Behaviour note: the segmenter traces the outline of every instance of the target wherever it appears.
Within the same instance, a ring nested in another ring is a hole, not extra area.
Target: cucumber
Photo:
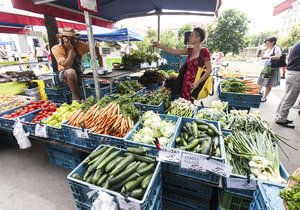
[[[191,137],[186,141],[189,143],[193,141],[195,139],[197,139],[193,136]]]
[[[209,128],[207,131],[206,131],[208,136],[213,137],[215,136],[215,134],[213,130]]]
[[[196,122],[193,122],[191,126],[192,130],[193,136],[196,138],[198,134],[197,130],[198,132],[198,130]]]
[[[107,156],[114,148],[115,147],[110,147],[101,154],[99,159],[88,168],[87,172],[88,174],[94,172],[99,164],[104,160]]]
[[[141,163],[140,162],[134,161],[132,162],[128,165],[127,166],[124,170],[126,170],[131,167],[137,163]]]
[[[176,144],[177,142],[178,144],[181,140],[179,136],[175,139]]]
[[[192,123],[186,123],[185,125],[187,130],[189,134],[193,135],[191,124]]]
[[[213,148],[216,150],[219,146],[219,137],[214,137],[212,140],[213,144]]]
[[[199,127],[199,125],[206,125],[208,126],[209,123],[206,122],[202,120],[198,119],[195,120],[195,121]]]
[[[139,188],[134,190],[130,193],[130,197],[141,200],[143,197],[145,190],[141,188]]]
[[[150,183],[151,179],[153,175],[154,174],[150,174],[142,181],[141,186],[143,189],[146,189]]]
[[[87,163],[88,166],[92,165],[101,157],[99,156],[95,158]]]
[[[111,189],[113,190],[117,190],[123,187],[123,185],[124,185],[129,182],[135,180],[137,180],[135,179],[141,176],[137,173],[134,173],[127,178],[121,182],[117,184],[112,186]]]
[[[155,161],[155,159],[151,157],[147,156],[134,155],[136,160],[149,163],[154,163]]]
[[[140,169],[136,171],[136,172],[142,176],[143,175],[148,173],[154,169],[155,164],[153,163],[152,163],[147,166],[148,167],[142,168]]]
[[[93,159],[97,157],[108,149],[110,147],[105,146],[96,151],[92,153],[88,156],[88,159],[92,160]]]
[[[109,187],[109,180],[113,178],[114,176],[115,175],[111,175],[107,177],[109,178],[105,179],[107,180],[100,186],[106,189],[110,188]]]
[[[92,169],[89,169],[93,167],[91,166],[89,166],[83,177],[83,180],[86,180],[88,176],[92,173],[93,173]]]
[[[198,125],[198,129],[201,131],[206,131],[210,128],[206,125]]]
[[[124,157],[118,157],[116,158],[112,161],[106,165],[105,170],[106,173],[110,173],[121,161],[123,158]]]
[[[124,193],[130,192],[140,186],[141,182],[148,176],[146,175],[139,177],[135,180],[133,181],[131,181],[127,183],[122,187],[121,192]]]
[[[142,155],[147,154],[145,153],[149,150],[142,148],[140,148],[128,147],[127,150],[129,153],[137,154],[138,155]]]
[[[101,176],[104,172],[104,170],[103,169],[100,169],[96,170],[96,171],[93,176],[92,178],[92,182],[93,184],[97,184],[97,182]]]
[[[92,179],[94,174],[93,173],[91,174],[87,177],[85,181],[88,183],[92,184]]]
[[[97,169],[99,169],[103,168],[111,161],[121,153],[121,152],[122,151],[119,150],[115,151],[112,153],[101,162],[97,167]]]
[[[214,132],[215,136],[220,136],[221,134],[220,135],[219,130],[214,126],[216,125],[214,125],[211,123],[207,126]]]
[[[193,150],[193,152],[197,152],[196,153],[200,152],[201,148],[201,145],[199,143]]]
[[[191,143],[181,149],[188,151],[192,150],[200,143],[200,139],[194,139]]]
[[[183,137],[186,142],[189,138],[189,134],[187,132],[183,132]]]
[[[78,173],[74,173],[71,177],[79,180],[82,180],[82,178]]]
[[[110,174],[112,175],[116,175],[117,174],[125,168],[133,161],[134,161],[135,157],[135,156],[136,155],[130,154],[122,160],[113,170]]]
[[[211,147],[211,141],[206,141],[202,144],[201,148],[201,152],[200,150],[201,154],[205,154],[208,155],[210,151]]]
[[[136,163],[129,168],[120,173],[116,176],[113,178],[109,180],[109,185],[113,185],[119,182],[121,182],[127,178],[135,172],[138,167],[140,163]]]
[[[148,166],[148,163],[146,162],[142,162],[137,169],[138,170],[147,166]]]
[[[100,180],[98,180],[96,185],[98,186],[102,186],[102,184],[106,181],[109,176],[109,174],[104,174],[98,179]]]
[[[181,137],[182,142],[181,140],[181,145],[186,146],[188,145],[186,141],[182,138]]]
[[[215,156],[217,157],[221,157],[221,151],[219,147],[218,147],[215,152]]]

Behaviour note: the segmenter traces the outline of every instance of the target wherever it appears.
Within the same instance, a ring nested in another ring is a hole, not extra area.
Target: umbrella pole
[[[158,42],[160,42],[160,15],[158,12],[158,36],[157,39],[158,37]]]
[[[97,69],[96,58],[95,44],[94,41],[93,33],[91,20],[91,16],[89,12],[84,11],[85,20],[87,28],[87,34],[89,46],[90,51],[91,61],[93,73],[95,89],[96,94],[96,98],[100,99],[100,94],[99,81],[99,77]],[[83,85],[85,85],[84,83]]]

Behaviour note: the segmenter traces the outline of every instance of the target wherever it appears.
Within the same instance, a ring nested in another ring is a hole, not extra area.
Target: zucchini
[[[151,157],[147,156],[134,155],[136,160],[149,163],[154,163],[155,161],[155,159]]]
[[[102,186],[102,184],[106,181],[109,176],[109,174],[104,174],[98,179],[100,180],[98,180],[96,185],[98,186]]]
[[[201,152],[200,150],[201,154],[205,154],[208,155],[210,151],[211,147],[211,141],[204,141],[204,142],[201,147]]]
[[[186,123],[185,125],[187,130],[189,134],[193,135],[191,124],[192,123]]]
[[[149,163],[145,162],[142,162],[137,169],[138,170],[147,166],[148,166]]]
[[[106,165],[105,170],[106,173],[109,173],[122,161],[123,157],[118,157],[116,158],[112,161]]]
[[[141,176],[137,173],[134,173],[127,178],[121,182],[117,184],[112,186],[111,189],[113,190],[117,190],[123,187],[123,185],[124,185],[129,182],[135,180],[137,180],[135,179]]]
[[[137,154],[138,155],[142,155],[147,154],[145,153],[149,150],[142,148],[140,148],[128,147],[127,150],[129,153]]]
[[[186,141],[189,143],[195,139],[197,139],[193,136],[191,137]]]
[[[193,136],[196,138],[198,134],[197,130],[198,132],[198,130],[196,122],[193,122],[191,125]]]
[[[135,180],[133,181],[131,181],[127,183],[122,187],[121,192],[124,193],[130,192],[140,186],[141,182],[148,176],[146,175],[139,177]]]
[[[188,145],[186,141],[182,138],[181,139],[181,145],[185,146],[184,147]]]
[[[117,174],[125,168],[133,161],[134,161],[135,157],[135,155],[131,154],[130,154],[122,160],[113,170],[114,171],[110,172],[111,175],[115,175]]]
[[[104,170],[102,169],[97,169],[92,178],[92,182],[93,184],[97,184],[97,182],[101,176],[104,172]]]
[[[122,151],[118,150],[116,151],[115,151],[105,158],[97,167],[97,169],[99,169],[103,168],[111,161],[121,153],[121,152]]]
[[[141,188],[139,188],[134,190],[130,193],[130,197],[137,199],[142,200],[145,190]]]
[[[154,169],[155,164],[153,163],[149,164],[147,167],[143,168],[142,168],[136,171],[138,174],[143,175],[148,173]]]
[[[140,163],[136,162],[136,163],[126,170],[123,171],[113,178],[109,180],[109,185],[113,185],[119,182],[121,182],[127,178],[135,172],[138,167]]]
[[[214,126],[216,125],[214,125],[211,123],[207,126],[214,132],[215,136],[220,136],[221,134],[220,135],[219,130]]]
[[[143,189],[146,189],[150,183],[151,179],[153,175],[154,174],[150,174],[142,181],[141,186]]]

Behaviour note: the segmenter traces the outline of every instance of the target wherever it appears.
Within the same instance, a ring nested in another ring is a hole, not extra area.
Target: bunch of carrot
[[[244,82],[247,87],[247,91],[244,93],[249,94],[259,94],[261,89],[261,87],[252,80],[251,80],[247,79],[249,80],[244,80]]]
[[[85,113],[81,110],[79,110],[75,113],[69,118],[69,125],[86,128],[91,130],[93,132],[100,134],[110,135],[118,137],[124,137],[127,133],[133,126],[134,124],[130,117],[123,116],[120,112],[120,108],[119,104],[114,103],[110,103],[105,107],[101,109],[99,105],[96,104],[93,106]]]

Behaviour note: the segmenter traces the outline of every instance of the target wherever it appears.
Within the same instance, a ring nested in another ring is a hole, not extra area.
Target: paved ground
[[[0,202],[0,209],[7,210],[64,210],[75,209],[74,201],[69,188],[66,178],[69,171],[52,165],[47,161],[47,156],[41,143],[33,141],[33,147],[27,150],[20,150],[16,147],[9,144],[5,143],[5,136],[0,134],[0,187],[1,191]],[[274,121],[276,110],[284,89],[284,81],[281,87],[276,88],[271,94],[267,102],[262,104],[259,110],[262,114],[264,119],[270,122],[273,129],[278,133],[290,139],[289,143],[300,149],[300,119],[297,111],[292,109],[289,118],[295,121],[296,129],[290,129],[281,127],[275,124]],[[300,166],[300,156],[299,151],[295,151],[283,145],[282,146],[289,157],[288,159],[281,153],[281,160],[290,173]],[[214,97],[210,97],[206,102],[210,101],[217,98],[216,94]]]

